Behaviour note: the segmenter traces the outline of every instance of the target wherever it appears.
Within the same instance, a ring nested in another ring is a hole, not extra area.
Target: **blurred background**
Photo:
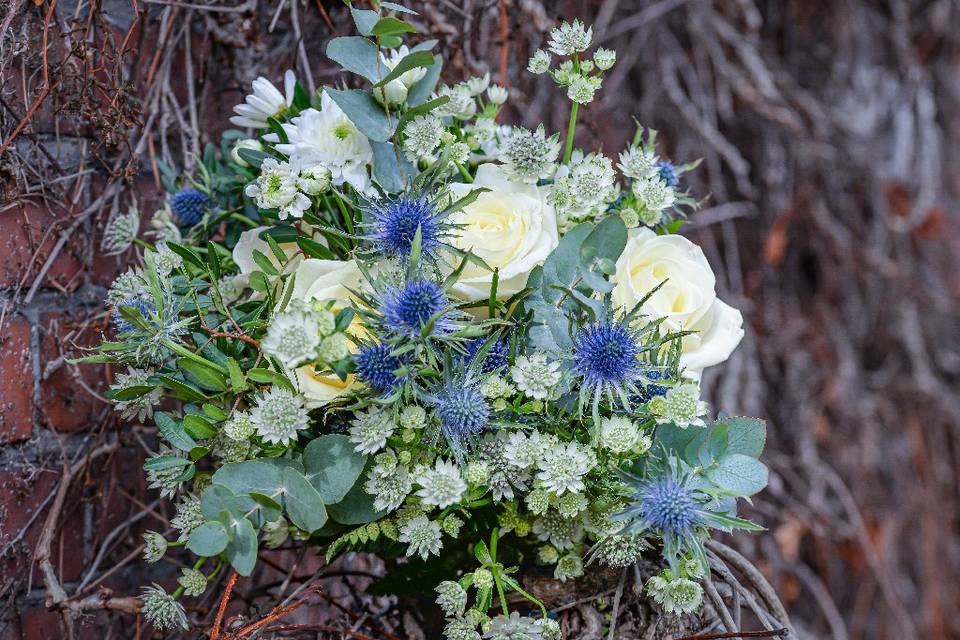
[[[568,104],[549,80],[525,72],[526,62],[559,19],[581,18],[594,26],[594,41],[619,53],[598,100],[581,111],[578,145],[615,156],[633,135],[636,121],[660,131],[661,154],[676,162],[704,159],[688,180],[694,194],[711,196],[686,228],[718,273],[719,295],[744,312],[747,336],[728,364],[710,370],[703,381],[716,411],[766,417],[771,486],[756,499],[750,515],[767,526],[767,532],[726,538],[768,576],[804,638],[897,639],[960,637],[960,548],[958,530],[960,381],[960,6],[954,0],[410,0],[416,26],[440,40],[447,83],[487,72],[511,92],[503,123],[565,128]],[[354,29],[343,5],[326,0],[227,1],[129,0],[0,0],[0,563],[0,638],[131,637],[131,594],[151,578],[138,563],[141,531],[168,517],[138,472],[148,430],[121,427],[100,395],[112,372],[75,366],[66,361],[107,326],[102,294],[125,262],[99,256],[100,231],[112,213],[136,204],[147,218],[162,198],[157,160],[189,174],[206,142],[218,143],[230,111],[259,74],[277,82],[289,67],[310,88],[343,80],[323,54],[326,40]]]

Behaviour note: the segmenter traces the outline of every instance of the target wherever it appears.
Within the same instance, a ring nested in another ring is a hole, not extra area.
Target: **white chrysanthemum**
[[[163,390],[157,387],[135,398],[119,401],[114,401],[114,408],[121,416],[125,420],[131,421],[135,419],[142,422],[153,415],[153,407],[161,401],[163,394]],[[117,373],[114,384],[110,387],[111,391],[117,391],[128,388],[149,385],[148,379],[155,373],[152,369],[140,369],[128,366],[126,373]]]
[[[600,444],[614,453],[621,454],[629,451],[639,442],[640,432],[636,425],[628,418],[624,416],[612,416],[601,420],[599,436]]]
[[[592,41],[592,27],[588,28],[579,20],[575,20],[571,23],[563,22],[560,27],[551,30],[548,48],[556,54],[570,56],[584,51],[589,48]]]
[[[631,187],[639,203],[642,203],[644,209],[650,212],[661,212],[673,206],[676,200],[676,191],[661,179],[655,177],[649,179],[635,182]]]
[[[291,217],[298,218],[302,217],[304,210],[310,206],[310,200],[307,196],[300,192],[297,184],[298,174],[294,166],[288,162],[279,161],[274,158],[266,158],[260,168],[260,174],[256,180],[245,187],[244,192],[248,197],[254,198],[258,207],[262,209],[277,209],[281,220]]]
[[[422,487],[416,493],[422,500],[424,504],[434,505],[440,508],[445,508],[460,501],[467,490],[467,484],[462,477],[459,467],[454,463],[438,458],[433,468],[425,468],[416,475],[415,482]]]
[[[602,48],[595,49],[593,56],[593,60],[598,69],[602,71],[606,71],[613,67],[616,61],[616,52],[613,50]]]
[[[364,486],[366,492],[374,497],[374,508],[379,511],[390,512],[400,507],[412,489],[413,483],[408,469],[403,465],[395,465],[391,467],[385,467],[377,465],[372,469]]]
[[[507,89],[498,85],[491,85],[487,90],[487,97],[490,103],[497,105],[503,104],[507,101],[509,93]]]
[[[528,435],[521,431],[515,431],[510,434],[504,450],[504,455],[510,464],[521,469],[528,469],[536,465],[549,445],[549,440],[542,438],[539,431],[534,430]]]
[[[309,416],[302,397],[275,384],[270,390],[258,395],[253,408],[250,413],[250,418],[258,434],[268,443],[286,444],[297,438],[297,432],[306,429],[309,423]]]
[[[228,438],[237,441],[246,441],[255,433],[255,429],[248,413],[243,411],[235,411],[231,417],[226,421],[221,432]]]
[[[183,262],[182,257],[169,248],[166,242],[161,242],[156,245],[156,251],[154,255],[154,260],[157,273],[159,277],[164,278],[168,276],[174,271],[182,266]]]
[[[521,127],[514,127],[509,136],[502,144],[498,159],[503,165],[503,170],[511,180],[527,183],[536,183],[539,179],[551,176],[556,168],[556,160],[560,151],[561,144],[557,135],[547,137],[542,123],[534,132]]]
[[[247,96],[244,103],[235,106],[233,110],[236,115],[230,118],[230,122],[239,127],[259,129],[269,128],[268,119],[277,117],[283,114],[293,101],[296,79],[293,71],[287,70],[284,75],[285,95],[281,93],[270,81],[263,77],[258,77],[252,84],[253,93]]]
[[[130,247],[139,233],[140,221],[140,216],[137,208],[132,208],[126,213],[113,216],[104,228],[101,243],[101,251],[107,256],[118,255]]]
[[[431,155],[439,145],[444,128],[440,119],[432,114],[418,115],[407,124],[404,130],[404,150],[408,159],[415,162]]]
[[[706,402],[700,400],[700,390],[697,384],[680,384],[669,388],[664,396],[665,416],[657,418],[658,422],[671,422],[679,427],[684,428],[691,426],[704,426],[705,424],[702,418],[708,411],[708,406]]]
[[[328,191],[332,182],[332,175],[330,170],[321,164],[316,164],[308,166],[301,167],[299,171],[296,183],[299,190],[309,195],[318,195]]]
[[[425,561],[431,554],[438,555],[442,546],[440,525],[436,522],[430,520],[425,516],[421,515],[409,520],[400,527],[399,541],[408,543],[406,556],[420,555]]]
[[[361,413],[357,414],[350,427],[349,434],[350,441],[356,445],[355,450],[360,453],[371,454],[378,452],[386,446],[386,440],[396,431],[397,426],[389,413],[381,409],[370,409]]]
[[[277,150],[289,156],[291,161],[306,166],[321,164],[331,171],[333,184],[340,185],[346,182],[362,193],[370,189],[368,167],[373,161],[373,152],[369,141],[325,91],[321,97],[321,110],[307,108],[289,122],[282,125],[288,137],[288,143],[280,143],[277,134],[268,134],[265,139],[274,143]]]
[[[464,82],[451,87],[447,85],[442,86],[438,92],[438,97],[448,96],[450,100],[445,104],[441,105],[435,109],[435,113],[442,116],[449,116],[461,120],[468,120],[476,114],[477,105],[473,95],[469,87]]]
[[[531,73],[538,75],[545,73],[549,70],[550,64],[550,56],[548,52],[539,48],[529,60],[527,70]]]
[[[436,602],[444,612],[447,617],[455,617],[462,616],[466,608],[468,594],[458,582],[452,581],[442,581],[435,589],[437,594]]]
[[[627,149],[620,153],[618,166],[625,176],[634,180],[644,180],[658,176],[659,172],[658,161],[659,160],[655,153],[644,150],[641,146],[632,145]]]
[[[410,54],[409,48],[405,45],[401,45],[399,48],[390,50],[389,55],[385,55],[381,52],[381,59],[386,66],[392,71],[402,60]],[[426,67],[416,67],[401,74],[397,79],[408,89],[413,88],[411,87],[424,77],[427,71]]]
[[[540,400],[547,399],[562,377],[559,362],[549,362],[545,355],[538,353],[530,357],[524,356],[517,357],[514,365],[510,371],[512,380],[520,391],[532,398]]]
[[[584,531],[578,518],[565,518],[555,511],[550,510],[534,522],[533,532],[540,541],[548,541],[556,548],[562,550],[570,549],[584,538]]]
[[[175,515],[170,522],[171,526],[179,532],[178,541],[183,542],[189,538],[191,532],[206,521],[201,511],[201,501],[199,497],[192,494],[186,494],[177,504],[175,510]]]
[[[580,555],[575,553],[569,553],[559,559],[555,568],[554,577],[562,582],[580,577],[582,576],[584,572],[582,559]]]
[[[559,496],[568,491],[578,493],[584,490],[583,476],[591,469],[595,461],[591,455],[578,444],[573,442],[554,446],[547,450],[538,464],[537,480],[543,488]]]
[[[680,614],[692,613],[698,610],[702,603],[703,591],[699,584],[690,580],[680,578],[669,580],[661,575],[650,577],[646,584],[647,593],[669,613]]]
[[[567,95],[570,100],[579,104],[587,104],[593,101],[595,93],[599,88],[599,78],[595,77],[591,77],[577,76],[570,84],[567,89]]]
[[[313,361],[317,356],[317,351],[320,344],[319,327],[311,315],[297,310],[290,310],[274,316],[269,325],[266,335],[262,341],[261,346],[264,352],[280,361],[288,369],[292,369],[305,363]]]

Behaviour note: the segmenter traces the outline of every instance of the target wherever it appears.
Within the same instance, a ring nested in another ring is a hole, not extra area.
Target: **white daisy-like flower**
[[[658,176],[659,172],[659,168],[658,163],[659,159],[656,154],[651,151],[646,151],[641,146],[632,145],[627,149],[620,153],[618,166],[623,174],[627,177],[636,180],[644,180]]]
[[[635,423],[625,416],[611,416],[601,420],[599,435],[599,441],[601,445],[614,453],[621,454],[628,452],[639,442],[640,432]]]
[[[414,162],[431,155],[440,144],[441,136],[444,130],[443,124],[437,116],[430,114],[416,116],[407,124],[403,131],[405,136],[404,143],[404,150],[408,159]]]
[[[556,548],[560,550],[570,549],[584,538],[584,531],[579,518],[565,518],[553,509],[534,521],[533,532],[540,541],[547,541]]]
[[[549,362],[545,355],[539,353],[529,357],[525,356],[516,357],[514,366],[510,369],[511,378],[519,390],[534,399],[541,400],[548,398],[553,390],[562,378],[559,362]]]
[[[563,22],[560,27],[551,30],[547,48],[556,54],[570,56],[584,51],[589,48],[592,41],[592,27],[586,28],[581,20],[575,20],[571,23]]]
[[[391,71],[406,57],[410,54],[409,48],[405,45],[401,45],[400,47],[389,51],[389,55],[385,55],[381,52],[381,60]],[[397,78],[407,89],[411,88],[426,75],[427,68],[423,67],[416,67],[403,73]]]
[[[461,474],[459,467],[452,462],[438,458],[433,468],[423,468],[417,475],[414,481],[422,487],[416,493],[422,500],[424,504],[433,505],[441,508],[445,508],[460,501],[467,490],[467,484]]]
[[[277,134],[267,134],[264,139],[275,144],[277,150],[290,157],[291,161],[303,166],[324,165],[331,173],[333,185],[349,184],[360,193],[368,192],[371,184],[368,169],[373,160],[373,152],[369,141],[325,91],[321,97],[321,110],[307,108],[289,122],[281,125],[288,137],[288,143],[280,143]]]
[[[372,469],[364,486],[365,491],[374,497],[374,510],[390,512],[396,510],[404,501],[412,489],[413,483],[411,476],[407,467],[403,465],[381,466],[376,464]]]
[[[529,60],[527,70],[533,74],[540,75],[547,72],[550,67],[550,54],[546,51],[539,48]]]
[[[437,556],[442,546],[441,535],[441,529],[439,523],[430,520],[425,516],[418,516],[409,520],[400,527],[399,541],[408,543],[407,556],[420,555],[424,561],[432,554]]]
[[[496,121],[492,118],[484,117],[480,117],[472,124],[469,130],[476,139],[480,142],[487,142],[495,140],[497,134],[498,128]]]
[[[306,429],[309,423],[309,416],[302,397],[275,384],[270,390],[260,393],[256,398],[254,407],[250,412],[250,419],[258,434],[268,443],[281,444],[286,444],[297,438],[297,432]]]
[[[244,103],[235,106],[233,110],[236,115],[230,118],[230,122],[239,127],[259,129],[269,128],[268,119],[277,117],[283,114],[293,101],[296,78],[292,70],[287,70],[284,75],[284,84],[285,94],[281,93],[270,81],[263,77],[258,77],[252,84],[253,93],[247,96]]]
[[[538,464],[537,480],[544,489],[558,496],[568,491],[578,493],[584,490],[583,476],[587,474],[596,460],[576,442],[554,445],[547,450]]]
[[[288,369],[292,369],[305,363],[313,361],[317,356],[317,350],[320,343],[319,326],[310,314],[304,313],[297,310],[290,310],[274,316],[269,325],[266,335],[260,344],[264,351],[278,360]]]
[[[387,439],[393,434],[397,427],[395,422],[387,411],[380,409],[371,409],[358,414],[351,424],[349,435],[350,441],[356,445],[355,450],[360,453],[371,454],[378,452],[386,446]]]
[[[298,190],[298,173],[295,167],[289,162],[281,161],[271,157],[264,160],[260,168],[260,174],[256,180],[245,187],[244,192],[248,197],[254,198],[258,207],[262,209],[277,209],[281,220],[291,217],[298,218],[302,217],[304,210],[310,206],[310,199]]]
[[[514,127],[507,139],[503,142],[498,159],[503,164],[503,168],[509,179],[527,183],[536,183],[539,179],[551,176],[556,168],[556,163],[561,147],[558,135],[546,136],[542,123],[534,132],[521,127]]]
[[[477,104],[469,87],[463,83],[452,86],[444,85],[439,89],[437,97],[447,96],[450,100],[445,104],[441,105],[435,109],[435,113],[442,116],[449,116],[461,120],[468,120],[476,114]]]
[[[160,402],[163,396],[163,390],[157,387],[135,398],[121,401],[114,401],[114,409],[126,420],[131,421],[135,419],[141,422],[153,415],[153,407]],[[117,373],[114,384],[109,388],[113,391],[117,391],[127,388],[149,385],[148,379],[155,373],[152,369],[141,369],[129,366],[126,373]]]
[[[487,97],[490,103],[497,105],[503,104],[507,101],[509,93],[507,89],[498,85],[491,85],[487,90]]]
[[[585,156],[581,153],[575,152],[568,167],[563,167],[559,170],[549,199],[558,211],[578,217],[584,216],[606,207],[606,203],[616,190],[617,181],[611,160],[604,155],[592,153]]]
[[[504,454],[510,464],[521,469],[528,469],[536,465],[541,459],[545,451],[550,445],[549,439],[541,437],[540,431],[534,430],[528,435],[521,431],[515,431],[510,434],[505,445]]]
[[[706,402],[700,400],[700,390],[697,384],[690,383],[679,385],[669,388],[663,397],[666,409],[666,415],[657,419],[658,422],[673,422],[677,427],[685,428],[692,426],[706,426],[702,417],[708,412],[708,406]]]

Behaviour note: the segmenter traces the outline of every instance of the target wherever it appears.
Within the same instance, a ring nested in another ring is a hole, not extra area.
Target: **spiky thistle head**
[[[447,212],[438,203],[436,199],[425,194],[405,193],[399,195],[373,200],[364,206],[366,238],[375,252],[381,256],[403,261],[410,257],[418,230],[420,234],[420,257],[429,260],[434,260],[442,246],[446,245],[453,226],[445,220]]]
[[[640,355],[643,351],[641,332],[631,327],[630,317],[616,318],[608,316],[581,327],[572,338],[574,344],[570,361],[570,371],[582,381],[581,394],[581,406],[591,396],[595,421],[599,422],[598,409],[601,396],[605,393],[610,396],[617,395],[625,407],[629,406],[628,394],[635,392],[635,383],[641,371]]]
[[[440,314],[448,307],[448,300],[442,288],[437,283],[427,280],[413,280],[387,291],[382,297],[381,311],[387,328],[396,334],[410,336],[419,336],[427,324],[435,317],[433,329],[433,333],[441,334],[448,333],[452,321]]]
[[[439,423],[438,435],[443,438],[459,463],[463,462],[465,452],[487,427],[490,414],[490,408],[478,383],[469,377],[449,380],[429,399],[435,408]]]
[[[125,307],[132,309],[136,309],[145,320],[149,320],[151,312],[156,310],[155,306],[143,298],[138,297],[126,300],[116,306],[112,314],[111,319],[114,328],[117,334],[130,333],[139,329],[133,322],[129,320],[121,313],[120,309]]]
[[[496,339],[490,343],[482,357],[479,371],[485,374],[504,369],[508,366],[509,345],[504,341],[500,339]],[[471,363],[476,359],[481,350],[489,339],[485,338],[474,338],[466,343],[465,347],[467,352],[466,363]]]
[[[676,188],[679,184],[679,177],[675,166],[671,162],[664,160],[660,160],[657,164],[659,175],[662,181],[670,188]]]
[[[189,187],[180,190],[171,196],[169,201],[171,211],[177,223],[183,226],[192,226],[198,224],[203,218],[211,204],[211,199],[207,194],[195,188]]]
[[[392,354],[393,349],[389,344],[380,343],[362,344],[354,358],[357,378],[375,390],[381,393],[388,393],[394,391],[403,380],[394,373],[403,366],[400,358]]]

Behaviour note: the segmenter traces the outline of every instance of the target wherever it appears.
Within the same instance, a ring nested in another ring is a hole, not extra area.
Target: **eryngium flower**
[[[117,255],[129,248],[138,235],[140,223],[139,211],[132,207],[126,214],[118,214],[109,221],[104,229],[101,244],[101,250],[106,255]]]
[[[547,48],[559,55],[573,55],[584,51],[589,48],[592,41],[592,27],[588,28],[579,20],[574,20],[573,23],[563,22],[560,27],[551,30]]]
[[[195,188],[184,188],[172,195],[169,201],[171,210],[177,223],[182,226],[192,226],[198,224],[203,218],[207,210],[211,205],[211,200],[208,195]]]
[[[396,333],[411,336],[418,336],[429,321],[447,308],[448,301],[441,287],[435,282],[416,279],[386,293],[382,302],[382,312],[388,328]],[[449,328],[450,322],[441,316],[436,318],[432,331],[444,334]]]
[[[367,238],[381,255],[392,258],[405,259],[410,256],[413,242],[419,228],[421,239],[421,255],[428,258],[434,257],[448,234],[449,225],[444,225],[441,214],[431,200],[423,196],[403,194],[395,197],[388,197],[372,201],[364,209],[367,219],[365,226],[369,230]]]
[[[156,629],[162,631],[171,631],[177,628],[187,630],[188,626],[186,615],[182,606],[171,596],[157,584],[147,587],[143,587],[140,598],[142,605],[141,611],[145,619]]]
[[[527,183],[536,183],[539,179],[551,176],[556,166],[556,160],[562,146],[557,135],[547,138],[542,124],[533,132],[521,127],[513,128],[508,138],[503,142],[498,160],[503,164],[504,171],[511,180]]]
[[[250,419],[259,434],[267,443],[286,444],[297,438],[297,432],[307,428],[309,421],[309,416],[302,397],[275,384],[269,391],[264,392],[257,396],[255,405],[250,413]]]
[[[674,165],[670,161],[662,160],[657,163],[659,171],[659,176],[669,187],[674,188],[679,185],[679,179]]]
[[[447,383],[432,399],[440,421],[440,431],[458,461],[462,462],[465,449],[485,430],[489,419],[490,409],[478,384],[468,380],[455,380]]]
[[[587,390],[598,394],[603,390],[616,391],[623,397],[627,385],[635,380],[640,370],[638,358],[641,348],[636,335],[626,320],[615,321],[606,317],[582,328],[575,335],[571,370],[583,379]]]
[[[125,307],[136,309],[140,312],[144,319],[148,319],[151,312],[155,311],[155,305],[142,298],[132,298],[124,301],[116,306],[111,317],[112,324],[117,334],[131,333],[139,328],[136,325],[125,317],[120,312],[120,308]]]
[[[394,372],[401,368],[402,364],[399,358],[391,354],[393,349],[389,345],[381,343],[363,344],[354,358],[357,378],[375,390],[382,393],[393,391],[402,381]]]
[[[509,346],[504,340],[495,340],[490,345],[483,356],[483,359],[480,371],[485,374],[504,368],[508,365],[508,356]],[[471,363],[475,359],[481,348],[487,340],[486,338],[475,338],[466,343],[467,355],[467,363]]]
[[[406,556],[419,555],[425,560],[432,554],[437,556],[442,546],[440,525],[436,521],[431,521],[425,516],[421,515],[407,521],[400,529],[399,541],[408,543]]]

